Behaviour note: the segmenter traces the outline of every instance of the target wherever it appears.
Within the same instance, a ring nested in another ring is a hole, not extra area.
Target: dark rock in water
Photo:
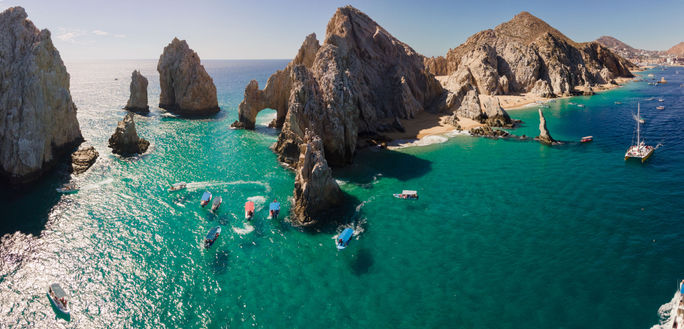
[[[138,70],[134,70],[132,74],[130,88],[130,96],[125,109],[133,112],[141,114],[145,114],[149,113],[148,98],[147,87],[148,89],[148,81]]]
[[[469,133],[473,136],[482,137],[484,137],[499,138],[512,136],[507,132],[506,131],[498,129],[494,129],[488,126],[483,126],[481,127],[477,127],[470,129]]]
[[[245,125],[244,123],[237,120],[231,124],[231,128],[240,129],[245,129]]]
[[[138,136],[135,125],[132,113],[128,113],[121,122],[120,120],[114,133],[109,140],[109,147],[112,148],[112,152],[123,156],[127,156],[144,153],[147,149],[149,145],[148,141]]]
[[[331,217],[324,215],[332,209],[340,205],[343,201],[343,194],[335,180],[332,177],[332,172],[326,161],[321,138],[316,135],[311,131],[307,129],[301,147],[298,165],[296,171],[294,195],[293,215],[293,223],[302,226],[309,226],[317,224]]]
[[[558,143],[554,140],[549,133],[546,125],[546,121],[544,117],[541,109],[537,109],[540,117],[540,125],[539,123],[540,135],[535,139],[544,144],[551,145]]]
[[[7,181],[11,184],[22,184],[34,181],[73,151],[83,140],[77,117],[77,109],[72,99],[69,88],[69,75],[57,49],[53,46],[50,30],[38,30],[22,7],[12,7],[0,13],[0,93],[0,180]]]
[[[212,79],[201,64],[199,56],[188,45],[186,41],[174,38],[170,44],[165,47],[158,63],[157,70],[160,75],[160,85],[161,89],[159,106],[171,112],[188,117],[213,115],[219,111],[216,88]]]
[[[81,144],[77,151],[73,152],[71,156],[72,162],[71,167],[71,171],[76,174],[82,173],[88,170],[96,161],[99,155],[95,148],[89,144],[85,143]]]

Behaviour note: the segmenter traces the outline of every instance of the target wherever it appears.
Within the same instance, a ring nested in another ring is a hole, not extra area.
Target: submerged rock
[[[0,179],[17,184],[33,181],[46,171],[52,168],[56,161],[67,155],[83,140],[76,114],[77,109],[72,100],[69,89],[69,76],[57,50],[53,45],[50,32],[45,29],[41,31],[28,19],[25,10],[20,7],[11,7],[0,14],[0,101]]]
[[[544,144],[551,145],[557,143],[551,136],[547,128],[545,118],[541,109],[537,109],[540,117],[540,122],[539,126],[540,134],[536,139],[540,142]]]
[[[82,173],[88,170],[96,161],[99,156],[99,154],[93,146],[89,144],[85,143],[81,144],[77,151],[71,154],[71,158],[72,162],[71,167],[71,171],[76,174]]]
[[[148,141],[138,136],[135,125],[134,118],[134,114],[128,113],[122,120],[118,122],[116,130],[109,140],[109,147],[112,148],[112,152],[124,156],[128,156],[145,153],[149,145]]]
[[[177,114],[184,116],[205,116],[214,114],[219,111],[216,88],[212,79],[201,64],[199,56],[188,45],[186,41],[174,38],[170,44],[165,47],[158,63],[157,70],[160,75],[160,107]]]
[[[148,89],[148,81],[138,70],[134,70],[132,74],[130,88],[130,96],[125,109],[133,112],[141,114],[145,114],[149,113],[148,98],[147,87]]]
[[[343,200],[343,195],[337,183],[332,177],[332,173],[325,158],[323,143],[321,139],[311,131],[307,129],[304,136],[304,139],[300,147],[300,153],[296,171],[294,194],[293,221],[296,225],[307,226],[318,224],[329,218],[328,214],[335,208],[341,204]]]

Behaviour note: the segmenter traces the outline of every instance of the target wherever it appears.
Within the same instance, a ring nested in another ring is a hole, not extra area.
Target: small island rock
[[[71,167],[71,171],[76,174],[82,173],[88,170],[95,162],[99,156],[99,154],[93,146],[87,143],[83,143],[71,156],[72,162]]]
[[[129,111],[141,114],[145,114],[149,113],[148,98],[147,87],[148,89],[148,81],[138,70],[134,70],[132,74],[130,88],[130,96],[125,109]]]
[[[551,145],[557,143],[551,136],[547,128],[545,119],[543,113],[541,109],[537,109],[540,117],[540,122],[539,126],[540,134],[536,139],[540,142],[544,144]]]
[[[138,136],[135,125],[134,119],[134,114],[129,113],[122,119],[124,120],[118,122],[116,130],[109,140],[109,147],[112,148],[112,152],[123,156],[127,156],[144,153],[147,149],[149,145],[148,141]]]

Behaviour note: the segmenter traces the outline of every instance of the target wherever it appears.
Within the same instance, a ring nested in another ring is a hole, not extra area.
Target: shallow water
[[[55,172],[37,186],[20,193],[0,192],[5,218],[0,225],[0,327],[151,327],[262,328],[329,327],[342,323],[363,328],[411,328],[415,327],[510,328],[554,327],[571,328],[646,328],[658,323],[660,305],[669,302],[683,273],[684,242],[677,235],[684,227],[684,149],[682,145],[684,112],[683,77],[674,68],[653,72],[671,82],[654,88],[641,81],[597,96],[559,100],[544,111],[552,137],[569,143],[550,148],[530,141],[496,140],[455,135],[443,143],[390,151],[362,150],[350,167],[335,170],[335,177],[353,202],[348,222],[316,234],[293,228],[286,217],[295,174],[279,165],[269,147],[276,139],[276,132],[265,127],[275,112],[260,113],[256,132],[229,129],[246,85],[253,77],[263,86],[268,76],[288,61],[205,61],[205,66],[216,82],[222,111],[215,119],[179,120],[152,107],[150,117],[135,116],[139,134],[152,142],[148,154],[127,161],[111,154],[106,145],[127,100],[130,71],[140,69],[150,82],[150,104],[157,103],[159,91],[155,60],[66,63],[72,78],[71,88],[83,134],[101,153],[96,165],[74,181],[82,188],[77,194],[59,195],[53,190],[66,180],[64,173]],[[646,142],[661,145],[648,163],[625,162],[622,156],[631,142],[637,101],[641,101]],[[58,318],[44,293],[48,283],[58,280],[73,297],[71,318]],[[536,108],[509,112],[526,123],[514,133],[536,136],[538,123]],[[337,252],[332,237],[348,225],[356,228],[355,239],[346,250]],[[216,214],[198,206],[199,198],[205,189],[224,199]],[[203,235],[215,224],[223,227],[222,235],[210,250],[202,248]],[[283,204],[280,221],[267,219],[267,203],[276,196]],[[404,189],[419,190],[419,201],[393,199],[391,194]],[[251,223],[244,223],[243,203],[247,200],[255,201],[257,213]],[[168,193],[169,184],[180,181],[191,183],[186,191]],[[657,102],[644,99],[663,96],[666,110],[656,111]],[[594,143],[574,143],[583,135],[594,135]],[[567,102],[586,104],[581,109]]]

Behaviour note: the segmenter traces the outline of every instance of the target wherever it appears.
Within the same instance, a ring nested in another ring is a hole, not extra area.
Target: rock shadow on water
[[[356,276],[360,276],[369,273],[370,269],[374,263],[374,258],[372,254],[370,249],[366,248],[360,248],[358,252],[353,255],[350,261],[350,267]]]
[[[333,176],[361,186],[367,186],[372,183],[380,176],[394,178],[402,181],[406,181],[420,177],[431,171],[432,167],[432,162],[407,153],[391,150],[372,151],[368,149],[358,151],[354,164],[346,167],[333,169]]]

